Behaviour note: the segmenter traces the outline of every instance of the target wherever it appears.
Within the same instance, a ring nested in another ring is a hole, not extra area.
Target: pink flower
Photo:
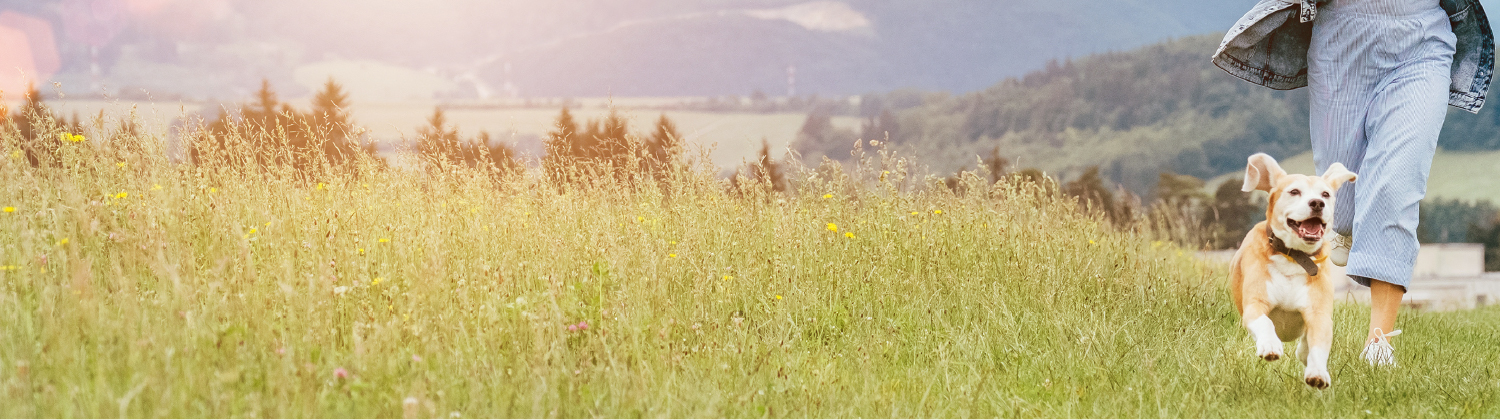
[[[341,367],[337,368],[333,371],[335,377],[338,379],[346,379],[349,375],[348,371]]]
[[[274,352],[279,355],[284,355],[286,351],[285,347],[280,347]]]
[[[578,326],[576,325],[568,325],[567,327],[570,332],[575,332],[578,330]]]
[[[587,330],[589,326],[586,321],[582,321],[578,324],[578,328],[581,330]]]
[[[417,362],[419,363],[423,361],[423,360],[419,355],[413,354],[412,357],[413,362]]]

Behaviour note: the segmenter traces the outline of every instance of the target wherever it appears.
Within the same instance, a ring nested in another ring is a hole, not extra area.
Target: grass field
[[[161,159],[161,136],[103,141],[105,133],[87,133],[91,141],[60,143],[63,166],[37,169],[25,163],[12,136],[0,142],[0,358],[0,417],[1500,417],[1500,307],[1466,312],[1402,314],[1397,370],[1376,370],[1357,360],[1367,308],[1339,305],[1330,390],[1305,387],[1297,361],[1260,362],[1229,301],[1223,269],[1144,235],[1118,231],[1025,183],[989,185],[970,177],[970,194],[957,196],[894,165],[794,174],[795,195],[730,194],[711,168],[697,168],[656,189],[605,184],[582,189],[550,184],[534,174],[495,182],[486,174],[458,167],[409,172],[362,165],[312,182],[278,169],[186,166]]]

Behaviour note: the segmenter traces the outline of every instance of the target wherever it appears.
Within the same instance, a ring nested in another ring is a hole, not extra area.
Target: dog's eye
[[[1289,194],[1292,196],[1300,196],[1300,190],[1298,189],[1293,189],[1289,191]]]
[[[1330,198],[1330,194],[1328,192],[1324,192],[1320,195],[1324,198]]]

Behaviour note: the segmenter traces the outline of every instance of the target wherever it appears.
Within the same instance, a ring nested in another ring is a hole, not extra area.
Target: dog
[[[1297,354],[1305,366],[1304,381],[1310,386],[1323,390],[1332,384],[1328,369],[1328,359],[1332,342],[1332,315],[1335,281],[1330,274],[1331,264],[1327,260],[1331,241],[1324,241],[1328,219],[1334,215],[1336,192],[1341,186],[1356,179],[1356,175],[1340,163],[1333,163],[1322,176],[1287,174],[1271,156],[1261,153],[1249,156],[1242,191],[1267,191],[1270,195],[1265,220],[1249,231],[1232,259],[1230,281],[1231,294],[1243,322],[1255,341],[1256,356],[1267,361],[1275,361],[1282,357],[1284,342],[1300,339]]]

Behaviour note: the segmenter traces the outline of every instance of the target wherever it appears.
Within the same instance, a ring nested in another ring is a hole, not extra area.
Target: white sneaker
[[[1352,236],[1344,236],[1334,232],[1331,239],[1333,246],[1330,252],[1329,259],[1336,265],[1342,267],[1346,266],[1350,250],[1352,246]]]
[[[1389,343],[1389,338],[1400,334],[1402,330],[1395,330],[1388,333],[1383,333],[1378,327],[1375,331],[1377,335],[1375,339],[1369,342],[1361,353],[1361,357],[1367,361],[1371,366],[1382,367],[1394,367],[1397,365],[1394,355],[1394,347]]]

